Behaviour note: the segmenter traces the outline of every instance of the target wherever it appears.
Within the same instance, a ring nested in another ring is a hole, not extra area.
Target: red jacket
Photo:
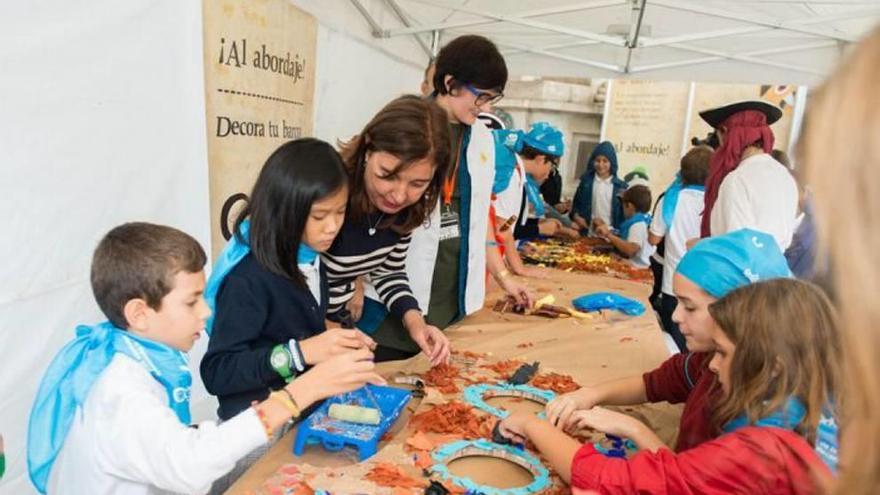
[[[708,363],[713,353],[689,353],[675,355],[666,360],[660,367],[643,375],[648,401],[653,402],[667,401],[674,404],[686,402],[680,420],[679,433],[675,451],[682,452],[714,438],[720,434],[720,430],[713,426],[711,417],[717,391],[715,374],[708,369]]]
[[[758,495],[767,494],[808,494],[816,492],[813,480],[816,472],[830,477],[830,472],[806,440],[794,432],[774,427],[744,427],[678,454],[664,448],[656,452],[640,451],[628,460],[607,457],[586,443],[576,454],[571,465],[573,487],[595,490],[602,494],[660,494],[705,495],[738,494]]]

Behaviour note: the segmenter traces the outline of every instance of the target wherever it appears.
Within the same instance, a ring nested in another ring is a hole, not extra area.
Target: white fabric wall
[[[209,230],[202,49],[201,5],[198,0],[46,0],[30,2],[5,2],[0,12],[0,63],[4,68],[0,86],[0,202],[3,211],[0,277],[0,432],[6,441],[7,471],[0,484],[0,495],[36,493],[27,479],[25,449],[28,415],[42,372],[55,353],[72,335],[76,324],[104,319],[93,301],[88,278],[91,252],[103,233],[124,221],[141,220],[172,225],[191,233],[208,248]],[[349,2],[333,2],[331,12],[324,1],[293,2],[319,18],[315,135],[331,142],[354,134],[389,98],[418,90],[426,54],[411,40],[402,40],[380,49],[369,38],[368,28]],[[198,379],[198,364],[207,341],[203,337],[190,357],[196,383],[192,406],[197,420],[212,416],[214,405]]]

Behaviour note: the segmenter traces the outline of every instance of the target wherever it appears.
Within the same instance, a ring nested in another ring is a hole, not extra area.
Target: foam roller
[[[373,425],[378,425],[380,422],[380,413],[378,409],[359,406],[339,404],[330,404],[328,414],[330,418],[353,423]]]

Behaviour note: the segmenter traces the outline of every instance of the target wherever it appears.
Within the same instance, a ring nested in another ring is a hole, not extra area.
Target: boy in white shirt
[[[597,220],[596,225],[597,234],[606,239],[614,246],[616,250],[629,260],[632,265],[638,268],[650,268],[650,258],[656,247],[650,243],[648,237],[648,226],[651,221],[650,211],[652,199],[650,189],[643,185],[634,185],[626,190],[621,196],[625,220],[621,223],[617,234],[605,223]]]
[[[128,223],[111,230],[98,245],[92,261],[91,282],[96,301],[109,320],[94,326],[80,325],[76,330],[76,338],[65,346],[53,360],[43,378],[31,414],[28,435],[28,465],[30,478],[40,493],[63,494],[124,494],[206,493],[214,480],[230,470],[238,459],[264,443],[282,426],[315,401],[361,387],[365,383],[384,383],[374,371],[371,351],[366,348],[340,355],[312,368],[278,391],[219,426],[209,422],[190,428],[189,396],[192,379],[185,354],[200,336],[210,311],[203,297],[205,253],[194,238],[174,228],[144,223]]]
[[[678,303],[672,288],[672,279],[679,262],[686,252],[688,240],[699,237],[702,214],[704,207],[704,185],[708,175],[712,150],[704,145],[690,149],[680,161],[680,171],[676,179],[658,202],[649,230],[649,241],[655,246],[665,239],[665,253],[662,273],[661,296],[658,312],[664,329],[673,339],[682,352],[686,351],[685,340],[677,325],[672,319],[672,315]]]

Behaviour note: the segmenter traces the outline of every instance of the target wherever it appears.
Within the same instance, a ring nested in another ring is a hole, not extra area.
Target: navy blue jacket
[[[271,349],[277,344],[286,343],[292,338],[300,340],[316,335],[326,330],[325,319],[328,297],[327,279],[321,266],[321,305],[317,303],[307,287],[299,287],[293,281],[265,270],[250,253],[229,273],[218,291],[214,324],[207,351],[200,365],[201,376],[208,392],[218,397],[219,403],[218,417],[227,420],[249,407],[254,400],[259,401],[266,399],[270,391],[279,389],[286,384],[270,364]]]
[[[624,220],[623,207],[619,196],[627,187],[627,183],[618,177],[618,165],[617,156],[613,144],[607,141],[603,141],[594,149],[589,158],[586,170],[582,176],[572,202],[571,218],[573,219],[575,213],[584,218],[589,224],[592,218],[592,193],[595,174],[595,167],[594,163],[597,156],[601,155],[606,157],[610,161],[613,187],[611,211],[611,226],[617,229]]]

